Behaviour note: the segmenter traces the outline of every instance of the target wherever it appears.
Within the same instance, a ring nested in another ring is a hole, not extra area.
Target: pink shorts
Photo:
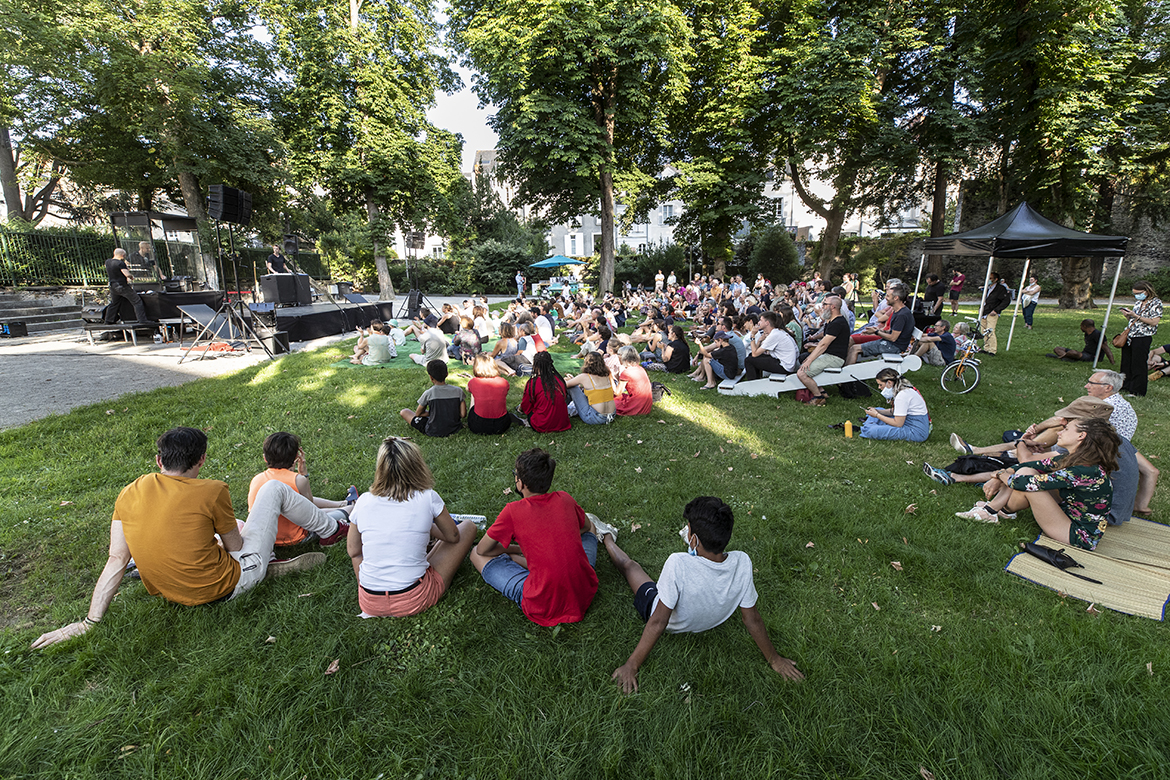
[[[372,595],[359,585],[358,591],[359,605],[364,613],[369,615],[399,617],[419,614],[437,603],[445,592],[447,586],[433,567],[429,567],[416,586],[405,593],[390,595]]]

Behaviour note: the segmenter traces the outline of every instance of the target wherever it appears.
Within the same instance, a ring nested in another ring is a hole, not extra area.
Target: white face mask
[[[895,390],[891,387],[886,387],[881,390],[881,394],[884,398],[888,400],[892,400],[895,396]]]

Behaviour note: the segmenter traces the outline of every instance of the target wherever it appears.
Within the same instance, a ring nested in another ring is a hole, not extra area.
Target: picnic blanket
[[[1085,568],[1072,569],[1077,573],[1100,581],[1099,585],[1075,577],[1025,552],[1015,554],[1004,569],[1008,572],[1063,594],[1128,614],[1164,620],[1170,596],[1170,526],[1135,517],[1129,522],[1108,528],[1095,551],[1082,550],[1040,534],[1035,542],[1054,549],[1063,549]]]

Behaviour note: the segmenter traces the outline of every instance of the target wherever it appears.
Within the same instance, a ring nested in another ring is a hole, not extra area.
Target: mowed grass
[[[1002,572],[1017,544],[1037,534],[1028,518],[993,527],[954,518],[978,497],[975,487],[940,488],[920,474],[921,463],[950,463],[949,431],[981,444],[1042,418],[1080,394],[1089,369],[1040,357],[1054,344],[1078,346],[1080,312],[1039,311],[1035,332],[1017,328],[1011,351],[985,360],[982,385],[966,396],[948,396],[937,386],[940,369],[927,367],[912,375],[928,401],[936,427],[927,445],[849,440],[828,425],[861,415],[865,402],[832,398],[824,409],[806,408],[790,398],[722,398],[681,377],[662,377],[674,392],[647,417],[547,436],[518,428],[501,437],[418,438],[450,511],[495,514],[510,499],[512,461],[523,448],[545,446],[559,462],[554,485],[621,530],[619,543],[654,575],[668,555],[681,550],[682,506],[696,494],[720,495],[737,513],[732,545],[753,557],[761,611],[775,645],[808,675],[802,684],[788,684],[768,668],[737,617],[707,634],[663,637],[640,673],[641,692],[624,697],[609,678],[635,646],[642,628],[627,587],[601,551],[600,590],[583,623],[540,628],[484,585],[468,562],[438,606],[415,618],[360,621],[352,569],[342,545],[328,549],[328,564],[303,575],[271,581],[237,602],[201,608],[175,607],[127,580],[102,625],[83,638],[39,653],[26,649],[36,635],[82,616],[105,557],[111,508],[121,487],[154,467],[154,439],[166,428],[183,424],[206,429],[211,449],[202,476],[228,481],[240,518],[266,433],[286,429],[302,435],[316,493],[336,499],[350,483],[369,485],[377,443],[388,433],[410,433],[396,415],[428,386],[421,369],[371,371],[330,369],[349,343],[218,378],[120,399],[0,433],[0,557],[3,564],[0,775],[7,778],[777,777],[910,778],[925,768],[939,778],[1166,777],[1170,772],[1170,646],[1165,625],[1070,600]],[[1162,454],[1169,382],[1134,403],[1142,423],[1135,444],[1151,458]],[[1162,518],[1170,506],[1160,494],[1153,504]]]

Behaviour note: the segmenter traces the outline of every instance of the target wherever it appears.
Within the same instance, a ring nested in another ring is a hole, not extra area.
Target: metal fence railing
[[[105,262],[117,245],[113,236],[87,233],[12,232],[0,225],[0,287],[85,286],[106,286]],[[203,277],[197,271],[198,258],[192,245],[154,241],[162,273],[174,276]],[[259,276],[266,274],[266,260],[270,249],[248,247],[239,249],[239,285],[241,289],[253,289]],[[296,265],[317,280],[329,279],[329,269],[317,253],[301,252],[296,255]],[[224,260],[220,279],[224,289],[236,289],[233,264]]]
[[[16,232],[0,229],[0,286],[20,287],[77,285],[84,286],[106,284],[105,261],[111,255],[115,242],[113,237],[86,233],[56,234],[37,232]]]

